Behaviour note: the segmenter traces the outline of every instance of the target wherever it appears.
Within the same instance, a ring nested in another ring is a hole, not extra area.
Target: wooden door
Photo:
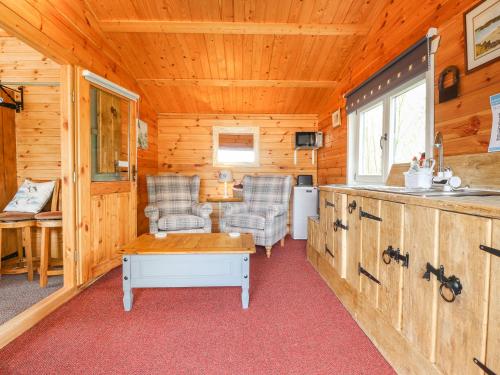
[[[489,255],[491,264],[490,273],[489,296],[489,306],[487,339],[486,352],[486,366],[496,374],[500,374],[500,256],[492,254]],[[492,248],[496,250],[500,250],[500,220],[495,220],[493,223],[492,240]]]
[[[120,264],[120,257],[117,252],[122,246],[136,237],[137,197],[136,170],[136,123],[137,103],[120,97],[119,104],[109,100],[109,95],[116,95],[103,89],[107,93],[99,105],[99,110],[91,110],[91,84],[81,76],[81,72],[77,72],[77,137],[76,141],[78,172],[77,184],[78,224],[79,261],[78,272],[78,284],[85,283],[101,275]],[[109,147],[115,156],[114,162],[103,152],[92,157],[91,147],[102,147],[102,143],[112,139],[118,139],[123,136],[121,147],[114,144]],[[118,181],[102,181],[92,175],[97,165],[104,176],[111,171],[120,176]],[[124,125],[128,119],[128,131],[119,131],[115,127],[106,134],[103,124],[110,123],[112,117]],[[95,135],[96,127],[91,125],[92,116],[99,119],[99,135],[94,142],[91,137]],[[127,154],[128,158],[127,172],[123,172],[120,165]]]
[[[359,269],[361,246],[361,222],[359,219],[359,215],[358,211],[361,198],[347,195],[346,199],[348,204],[344,208],[347,226],[349,228],[346,234],[346,279],[350,286],[356,290],[360,290],[360,282]]]
[[[409,342],[429,360],[434,361],[434,348],[436,336],[436,317],[438,286],[436,278],[431,278],[429,282],[423,279],[427,262],[435,265],[439,265],[438,250],[439,216],[439,211],[435,209],[411,205],[405,205],[403,250],[409,254],[409,267],[403,273],[402,316],[402,332]]]
[[[15,110],[8,108],[0,107],[0,210],[2,210],[14,196],[17,190],[16,144],[15,117]],[[16,251],[17,244],[16,233],[12,230],[5,230],[2,237],[0,249],[2,249],[0,257],[8,255]],[[0,91],[0,96],[6,103],[11,101],[4,92]]]
[[[402,257],[407,253],[403,246],[404,214],[404,205],[397,203],[385,201],[381,201],[381,206],[380,215],[383,220],[380,224],[379,268],[379,279],[380,283],[379,292],[379,308],[384,316],[395,329],[400,330],[401,320],[403,273],[406,269],[402,260],[397,261],[387,255],[383,256],[383,252],[386,251],[388,255],[391,247],[393,251],[399,251]]]
[[[487,253],[479,249],[480,245],[491,246],[491,220],[484,218],[468,215],[446,212],[440,212],[440,233],[439,237],[440,257],[439,264],[444,265],[444,272],[446,277],[454,275],[460,279],[463,289],[453,302],[446,302],[439,296],[437,307],[436,366],[446,374],[472,374],[480,372],[472,358],[483,356],[486,339],[485,323],[487,304],[487,278],[489,270],[488,257]]]
[[[335,261],[334,265],[338,275],[344,279],[346,276],[346,235],[348,230],[347,223],[347,212],[346,210],[347,194],[336,193],[334,198],[333,219],[332,217],[333,227],[333,245]]]
[[[380,256],[379,251],[380,235],[380,221],[370,218],[363,217],[361,220],[361,248],[360,265],[361,291],[366,299],[367,299],[373,307],[378,307],[379,284],[375,281],[379,279],[379,262]],[[380,218],[380,211],[381,201],[376,199],[362,198],[362,203],[359,210],[375,217]],[[363,273],[363,270],[369,274]]]
[[[335,247],[333,226],[335,205],[335,192],[327,192],[325,199],[326,218],[325,227],[325,254],[326,258],[333,267],[336,261],[335,256]]]

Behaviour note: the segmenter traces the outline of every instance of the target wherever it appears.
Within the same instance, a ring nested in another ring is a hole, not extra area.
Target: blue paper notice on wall
[[[492,128],[489,148],[488,149],[489,152],[496,152],[500,151],[500,94],[497,94],[490,97],[490,101],[492,113]]]

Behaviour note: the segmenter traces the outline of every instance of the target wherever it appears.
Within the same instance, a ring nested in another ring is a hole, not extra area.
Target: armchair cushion
[[[199,216],[205,218],[209,218],[211,213],[212,213],[212,208],[211,204],[207,203],[197,203],[192,205],[192,211],[193,215]]]
[[[227,225],[241,228],[245,228],[258,229],[263,230],[265,227],[265,217],[255,214],[246,213],[237,214],[231,215],[225,218],[226,223]]]
[[[174,215],[175,214],[166,216],[160,218],[158,222],[158,226],[159,230],[166,231],[173,231],[190,229],[203,228],[205,224],[205,220],[201,217],[192,215],[184,214],[180,214]]]

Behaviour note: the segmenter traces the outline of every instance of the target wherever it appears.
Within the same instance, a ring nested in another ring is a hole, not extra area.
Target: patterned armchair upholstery
[[[245,176],[242,181],[243,187],[243,202],[223,204],[223,215],[220,226],[222,232],[229,232],[252,233],[256,244],[266,247],[266,253],[269,258],[271,254],[271,247],[280,240],[282,240],[282,245],[287,232],[287,224],[290,194],[291,192],[291,176]]]
[[[150,233],[156,233],[159,231],[183,233],[211,233],[211,222],[210,215],[212,211],[211,204],[199,204],[199,194],[200,180],[199,176],[160,175],[162,176],[147,176],[148,199],[149,203],[145,210],[145,215],[149,219]]]

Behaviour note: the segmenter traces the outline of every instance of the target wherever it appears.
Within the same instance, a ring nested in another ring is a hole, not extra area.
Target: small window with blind
[[[349,174],[351,183],[367,183],[384,184],[392,164],[409,163],[414,156],[418,156],[432,148],[428,145],[429,133],[433,131],[426,118],[427,94],[427,81],[426,77],[428,56],[425,38],[403,54],[356,89],[346,95],[347,99],[347,105],[350,143],[349,150]]]
[[[259,166],[259,127],[247,127],[243,128],[237,127],[213,127],[213,166]]]

